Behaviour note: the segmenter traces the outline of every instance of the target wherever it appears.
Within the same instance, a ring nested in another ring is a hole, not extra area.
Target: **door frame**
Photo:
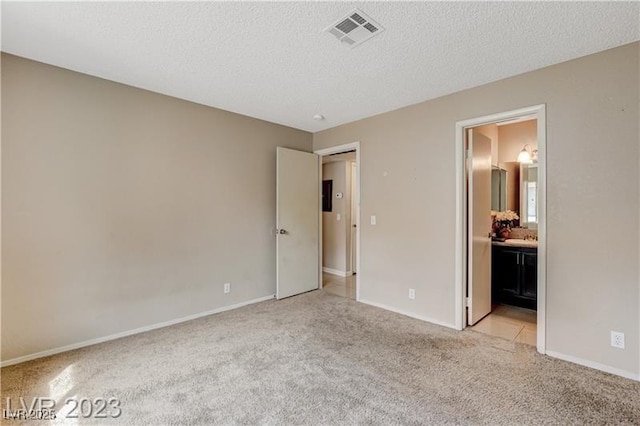
[[[358,166],[357,161],[352,163],[350,172],[351,180],[351,195],[350,212],[353,223],[350,225],[355,225],[355,235],[357,235],[358,229],[359,227],[357,209],[358,204],[357,204],[356,200],[358,192],[358,188],[356,185],[356,176],[358,172]],[[350,238],[350,268],[352,274],[357,274],[357,264],[356,266],[357,249],[356,238]],[[353,229],[349,229],[351,233],[350,237],[354,234]]]
[[[469,119],[456,122],[455,132],[456,178],[456,218],[455,253],[455,325],[458,330],[466,328],[466,303],[465,280],[467,272],[467,235],[466,212],[467,206],[465,133],[466,129],[488,124],[493,124],[529,116],[537,120],[538,158],[538,258],[537,311],[537,351],[543,355],[546,351],[546,257],[547,253],[546,202],[546,170],[547,166],[546,133],[546,104],[541,104],[528,107]]]
[[[360,301],[360,279],[361,275],[360,242],[360,232],[361,228],[360,211],[360,206],[361,190],[360,186],[361,180],[361,165],[360,144],[359,140],[354,142],[317,150],[313,153],[318,155],[320,179],[319,197],[321,200],[322,194],[322,157],[327,155],[336,154],[347,151],[355,150],[356,154],[356,168],[355,185],[357,194],[355,202],[356,216],[356,239],[355,243],[356,255],[356,301]],[[322,244],[323,228],[323,220],[322,211],[320,211],[319,223],[319,275],[320,289],[323,285],[322,278],[322,256],[323,248]],[[320,199],[320,210],[322,209],[322,204]]]

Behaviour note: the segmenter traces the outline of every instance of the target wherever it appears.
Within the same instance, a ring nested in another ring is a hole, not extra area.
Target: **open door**
[[[491,312],[491,181],[491,140],[483,135],[471,129],[468,132],[468,206],[467,212],[468,222],[468,235],[467,239],[468,249],[468,316],[468,324],[473,325]]]
[[[277,147],[277,190],[276,213],[277,253],[276,265],[277,275],[277,288],[276,297],[280,299],[319,288],[319,216],[320,212],[319,199],[319,157],[314,154],[285,148]]]

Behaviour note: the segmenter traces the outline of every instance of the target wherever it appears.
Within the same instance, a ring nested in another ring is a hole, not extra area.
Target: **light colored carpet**
[[[458,332],[317,291],[284,300],[265,302],[178,325],[2,369],[2,397],[54,396],[61,401],[68,397],[118,397],[121,401],[122,415],[115,424],[531,424],[640,424],[640,383],[539,355],[532,347],[471,331]],[[85,422],[98,423],[94,418]]]

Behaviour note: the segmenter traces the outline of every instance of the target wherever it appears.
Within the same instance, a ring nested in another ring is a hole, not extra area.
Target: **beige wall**
[[[348,267],[347,256],[347,251],[348,237],[346,225],[349,219],[347,213],[349,209],[349,204],[347,194],[347,161],[336,161],[323,164],[323,180],[333,180],[332,201],[332,212],[323,212],[323,267],[332,269],[337,271],[346,272]],[[336,199],[336,193],[343,193],[343,199]],[[340,214],[340,220],[337,219]]]
[[[517,157],[525,145],[528,144],[531,150],[537,149],[537,120],[530,120],[501,126],[497,126],[498,130],[498,155],[499,163],[513,162],[517,161]]]
[[[310,151],[311,134],[7,55],[2,55],[2,361],[275,294],[275,239],[271,232],[275,224],[275,151],[276,145]],[[232,282],[231,294],[222,294],[224,282]]]
[[[501,168],[507,171],[507,202],[506,209],[516,212],[520,215],[520,163],[516,162],[507,162],[499,164]]]
[[[547,244],[547,350],[636,374],[640,373],[639,247],[639,44],[635,43],[376,116],[314,134],[314,150],[355,141],[361,141],[361,299],[446,324],[454,324],[455,188],[455,125],[457,121],[543,103],[547,104]],[[610,330],[625,332],[626,350],[610,348]],[[416,300],[410,300],[407,296],[409,287],[416,289]],[[377,215],[377,225],[370,225],[370,215]],[[615,224],[611,225],[611,209],[615,209]]]
[[[487,137],[491,140],[491,150],[492,166],[498,166],[499,162],[499,132],[497,124],[489,124],[487,125],[479,126],[473,129]]]

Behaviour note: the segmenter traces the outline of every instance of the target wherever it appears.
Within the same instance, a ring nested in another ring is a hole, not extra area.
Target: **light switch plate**
[[[376,221],[376,217],[377,216],[373,215],[371,217],[371,225],[376,225],[377,219]]]

